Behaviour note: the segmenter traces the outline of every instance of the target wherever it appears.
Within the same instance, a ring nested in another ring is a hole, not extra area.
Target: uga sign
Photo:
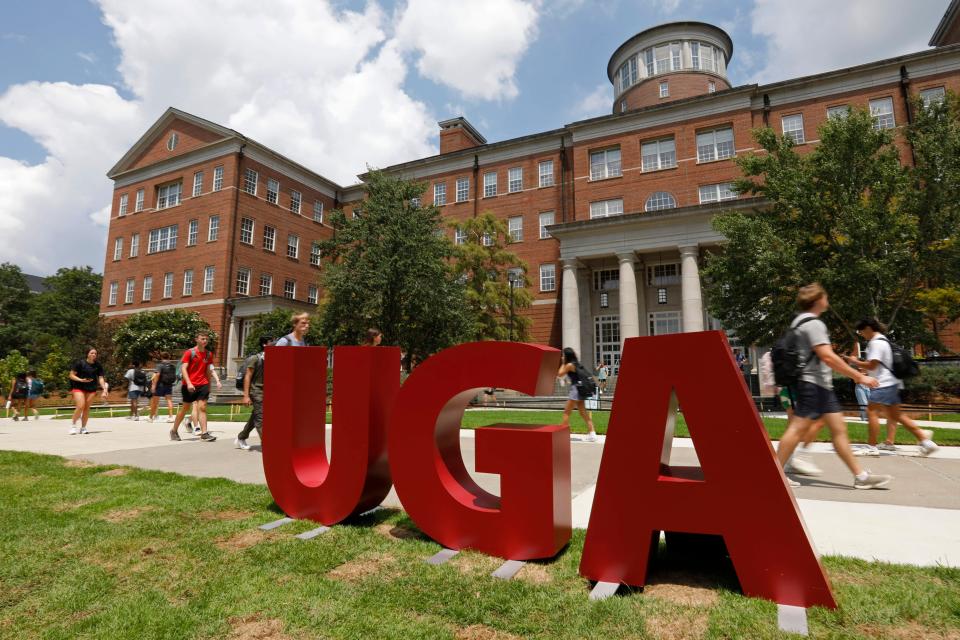
[[[291,517],[332,525],[379,505],[393,485],[405,510],[422,531],[449,549],[471,549],[512,560],[553,557],[571,537],[570,443],[568,430],[560,425],[496,424],[476,430],[476,470],[500,475],[500,497],[483,490],[467,473],[460,450],[460,423],[467,404],[485,387],[509,388],[535,397],[551,393],[561,353],[546,346],[504,342],[459,344],[428,359],[399,387],[399,349],[388,347],[337,347],[330,459],[326,446],[326,348],[268,348],[265,363],[263,460],[267,484],[277,504]],[[745,594],[789,605],[836,607],[829,583],[723,332],[714,331],[627,339],[580,567],[580,574],[590,580],[644,586],[651,550],[662,532],[722,535]],[[674,467],[669,465],[674,420],[678,401],[702,466]]]

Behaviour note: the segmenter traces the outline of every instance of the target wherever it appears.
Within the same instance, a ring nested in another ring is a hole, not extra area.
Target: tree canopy
[[[215,351],[218,337],[208,324],[198,313],[177,309],[163,311],[142,312],[131,316],[118,327],[113,336],[117,351],[117,357],[123,362],[135,361],[144,362],[159,358],[162,353],[169,353],[171,357],[178,358],[180,353],[195,345],[196,335],[202,331],[209,333],[208,349]]]

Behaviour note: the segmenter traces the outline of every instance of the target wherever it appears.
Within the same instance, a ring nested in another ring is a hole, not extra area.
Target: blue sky
[[[7,7],[0,29],[0,233],[9,239],[0,246],[0,259],[20,263],[26,271],[47,274],[64,265],[87,264],[102,269],[111,184],[104,174],[167,106],[175,106],[242,131],[338,182],[349,183],[370,164],[376,167],[437,153],[436,121],[464,114],[490,142],[520,136],[609,112],[613,92],[604,72],[610,55],[625,39],[646,28],[670,20],[702,20],[725,28],[735,43],[729,74],[733,85],[781,80],[924,49],[949,0],[739,0],[719,3],[702,0],[483,0],[477,2],[438,0],[369,3],[314,0],[205,0],[34,0]],[[40,246],[26,243],[39,207],[52,222]]]

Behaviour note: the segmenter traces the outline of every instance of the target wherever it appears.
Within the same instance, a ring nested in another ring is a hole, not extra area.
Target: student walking
[[[597,377],[600,393],[605,393],[606,391],[607,381],[609,373],[608,367],[602,362],[598,362],[597,369]]]
[[[885,327],[875,318],[867,318],[858,322],[855,327],[858,333],[868,340],[865,360],[851,363],[875,377],[880,385],[870,391],[868,398],[868,447],[865,451],[865,455],[879,455],[879,450],[896,451],[894,443],[898,423],[902,424],[918,440],[921,455],[926,456],[940,449],[931,438],[933,432],[920,429],[912,419],[902,414],[900,392],[903,383],[893,373],[893,351],[889,341],[884,334]],[[887,421],[887,436],[884,442],[877,445],[880,426],[879,421],[881,411],[885,414]]]
[[[835,451],[854,476],[854,489],[873,489],[885,486],[893,479],[889,476],[871,473],[862,469],[853,456],[841,408],[833,389],[831,370],[851,378],[857,383],[873,388],[877,387],[877,380],[850,367],[833,351],[826,326],[818,317],[829,308],[828,294],[820,284],[814,283],[800,288],[797,299],[800,312],[790,325],[797,332],[800,353],[805,354],[803,369],[796,387],[790,390],[793,401],[794,418],[781,438],[777,453],[780,463],[785,466],[802,438],[815,420],[823,416],[831,433]]]
[[[75,404],[75,410],[72,417],[72,426],[69,433],[73,435],[77,434],[76,421],[81,420],[80,434],[88,434],[87,426],[91,406],[98,384],[102,389],[102,399],[106,400],[109,387],[105,380],[102,366],[97,359],[98,353],[96,349],[91,347],[87,349],[86,356],[74,364],[69,373],[71,391]]]
[[[44,392],[45,386],[44,381],[38,378],[36,370],[31,370],[27,372],[27,381],[29,385],[26,406],[26,410],[24,414],[24,419],[28,419],[31,410],[35,420],[39,420],[39,411],[37,407],[37,402]]]
[[[292,332],[282,337],[276,341],[275,346],[307,346],[305,339],[307,333],[310,327],[310,317],[307,312],[293,314],[291,318],[292,328]]]
[[[24,420],[28,420],[27,409],[27,399],[29,392],[29,383],[26,372],[18,372],[11,381],[11,388],[7,399],[11,404],[13,411],[13,420],[18,421],[22,415]]]
[[[766,351],[759,361],[759,378],[762,395],[775,397],[780,406],[787,415],[788,425],[794,420],[793,401],[788,388],[776,386],[771,351]],[[785,473],[789,473],[810,476],[819,476],[823,471],[798,450],[791,457],[784,466]],[[801,438],[802,449],[804,453],[816,437],[820,429],[824,426],[825,422],[822,417],[811,423]],[[793,487],[800,487],[800,483],[788,478],[789,484]]]
[[[141,369],[139,361],[133,361],[130,368],[126,371],[124,377],[128,382],[128,392],[127,397],[130,404],[130,413],[127,419],[139,421],[139,400],[147,386],[148,382],[146,373]]]
[[[217,438],[207,431],[207,402],[210,392],[210,383],[209,378],[211,374],[219,390],[222,386],[213,364],[212,353],[206,349],[209,339],[208,333],[202,332],[196,336],[196,346],[186,351],[180,360],[181,376],[183,384],[181,391],[183,400],[170,433],[171,440],[180,441],[179,426],[188,412],[196,403],[197,413],[197,420],[201,429],[200,440],[212,443]]]
[[[157,365],[156,369],[151,378],[150,384],[151,388],[150,409],[149,421],[153,422],[158,419],[159,405],[161,398],[165,399],[168,410],[167,422],[174,422],[174,407],[172,397],[172,391],[177,378],[175,365],[169,361],[169,353],[161,353],[161,360]]]
[[[245,370],[243,385],[244,396],[242,401],[246,405],[252,405],[252,412],[244,427],[237,436],[234,443],[236,448],[243,450],[250,450],[250,445],[246,442],[254,428],[257,432],[262,444],[262,422],[264,351],[265,347],[273,344],[273,337],[263,336],[259,340],[259,351],[247,358],[244,364]]]
[[[570,391],[565,406],[561,423],[564,427],[568,427],[572,410],[576,407],[580,415],[588,427],[588,434],[586,438],[587,442],[597,442],[597,437],[592,419],[585,406],[587,395],[583,393],[580,386],[581,378],[578,368],[583,369],[579,362],[575,351],[568,347],[563,349],[563,363],[557,372],[557,378],[561,379],[566,375],[570,384]]]
[[[382,333],[379,329],[375,328],[369,328],[366,333],[364,341],[362,346],[378,346],[382,341]]]

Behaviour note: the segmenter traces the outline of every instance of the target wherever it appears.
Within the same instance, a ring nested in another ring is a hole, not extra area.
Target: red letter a
[[[623,360],[579,572],[590,580],[644,586],[652,534],[659,531],[722,535],[744,593],[788,605],[836,607],[829,583],[806,531],[804,523],[723,333],[714,331],[626,339]],[[670,398],[675,391],[702,467],[668,467],[670,442],[665,442],[665,430],[671,438],[675,406]]]
[[[334,463],[330,462],[326,448],[326,405],[327,349],[319,347],[270,347],[265,350],[263,459],[266,481],[276,503],[288,516],[331,525],[379,505],[389,492],[391,484],[387,453],[386,431],[388,414],[399,388],[400,349],[393,347],[339,347],[335,350],[336,370],[331,441]]]

